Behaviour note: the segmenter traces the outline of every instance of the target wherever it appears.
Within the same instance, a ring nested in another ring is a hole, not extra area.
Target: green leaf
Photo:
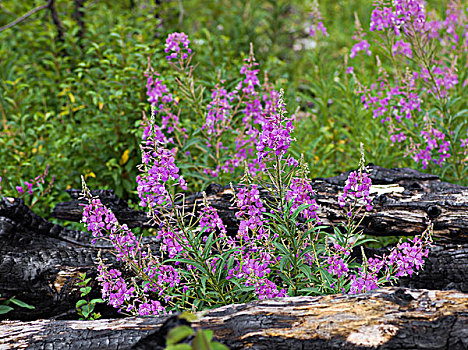
[[[194,331],[190,326],[184,325],[173,328],[169,331],[167,337],[166,341],[166,345],[171,345],[176,344],[189,336],[194,334]]]
[[[218,342],[212,342],[211,345],[211,350],[228,350],[230,349],[226,346]]]
[[[9,306],[5,305],[0,305],[0,314],[5,314],[13,310],[13,308]]]
[[[9,300],[14,304],[23,308],[31,309],[35,309],[35,307],[24,302],[14,298],[14,297]]]
[[[89,302],[92,304],[100,303],[104,303],[105,301],[103,299],[99,298],[95,299],[93,299]]]
[[[175,345],[170,345],[166,346],[165,350],[192,350],[192,346],[188,344],[173,344]]]
[[[210,335],[209,330],[201,330],[196,334],[194,340],[193,338],[192,346],[193,350],[210,350],[210,339],[208,339],[208,336],[212,335],[212,330]]]
[[[91,291],[91,287],[87,286],[89,287],[86,287],[80,288],[81,293],[82,291],[81,296],[86,296]]]
[[[85,300],[80,300],[76,303],[76,307],[77,309],[83,305],[87,303],[87,301]]]
[[[184,312],[177,317],[180,319],[184,319],[188,321],[189,322],[193,322],[197,320],[199,318],[196,315],[188,311]]]

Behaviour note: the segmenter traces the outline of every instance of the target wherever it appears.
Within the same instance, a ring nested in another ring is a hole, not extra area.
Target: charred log
[[[75,306],[76,302],[81,299],[77,282],[78,274],[84,272],[90,277],[96,276],[97,257],[100,250],[103,258],[109,266],[120,267],[112,252],[110,245],[105,242],[99,242],[95,245],[91,244],[91,238],[88,233],[67,229],[52,223],[36,215],[20,199],[4,198],[0,202],[0,293],[7,298],[14,296],[36,307],[33,311],[16,307],[12,312],[1,316],[5,318],[27,320],[42,318],[73,319],[77,317]],[[432,250],[422,272],[410,278],[401,280],[401,285],[429,289],[457,289],[468,293],[468,245],[463,245],[438,243]],[[115,309],[98,304],[98,310],[105,316],[117,316]],[[158,251],[158,242],[151,237],[146,237],[143,242],[154,251]],[[100,297],[100,287],[93,281],[91,297]],[[365,249],[367,256],[385,253],[381,250]]]
[[[216,340],[226,345],[232,350],[241,349],[342,349],[448,349],[455,350],[468,348],[468,294],[451,291],[434,291],[399,288],[385,288],[361,295],[334,295],[318,297],[303,297],[272,299],[237,305],[231,305],[211,310],[198,314],[199,320],[191,324],[193,328],[213,329]],[[147,318],[128,318],[123,320],[71,321],[42,320],[31,322],[3,321],[0,325],[0,349],[82,349],[163,349],[167,330],[182,323],[175,317],[162,316]]]
[[[387,169],[372,165],[369,169],[373,183],[373,203],[374,209],[365,215],[360,227],[365,234],[379,236],[410,236],[421,234],[432,222],[435,237],[454,243],[461,242],[468,242],[468,188],[443,182],[436,176],[422,173],[408,168]],[[323,224],[331,226],[339,225],[345,219],[346,211],[339,206],[337,199],[349,172],[336,177],[314,179],[313,184],[316,199],[321,208],[318,214]],[[232,202],[232,191],[230,187],[211,184],[206,191],[211,205],[216,208],[231,234],[235,234],[238,224]],[[148,220],[144,212],[131,209],[110,190],[92,192],[100,197],[110,207],[121,223],[125,223],[130,227],[149,227]],[[82,210],[80,204],[84,203],[79,200],[80,190],[69,190],[72,201],[58,204],[52,213],[52,217],[73,221],[80,221]],[[201,203],[202,193],[194,193],[186,197],[185,204],[190,207]],[[265,190],[262,196],[268,196]]]

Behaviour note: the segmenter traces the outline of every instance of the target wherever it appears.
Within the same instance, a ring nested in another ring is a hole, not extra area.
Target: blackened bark
[[[373,184],[373,210],[366,214],[359,227],[365,234],[379,236],[411,236],[421,234],[432,223],[434,227],[434,236],[448,242],[459,243],[468,242],[468,188],[443,182],[436,176],[422,173],[408,168],[386,169],[373,165],[369,167]],[[346,220],[346,211],[340,207],[337,200],[349,172],[336,177],[313,179],[313,185],[316,199],[321,208],[318,214],[323,224],[335,227]],[[231,187],[212,184],[207,189],[208,200],[218,211],[230,234],[235,235],[238,225],[232,201]],[[114,212],[119,221],[131,227],[148,227],[148,220],[144,212],[132,210],[111,191],[93,191],[93,195],[99,195],[102,199]],[[80,221],[82,209],[79,205],[79,190],[69,190],[72,201],[58,204],[51,215],[62,220]],[[203,198],[202,193],[195,193],[186,197],[186,204],[189,208],[195,204],[200,204]],[[362,213],[355,221],[362,219]],[[262,196],[267,196],[263,191]]]
[[[68,319],[77,318],[75,307],[76,302],[81,299],[77,282],[77,274],[84,272],[90,277],[96,276],[97,272],[96,266],[98,253],[101,248],[103,258],[110,267],[120,267],[113,254],[110,245],[105,242],[99,242],[96,246],[91,244],[91,238],[89,233],[67,229],[52,223],[36,215],[26,206],[22,200],[9,198],[0,198],[0,293],[5,297],[15,296],[19,299],[35,306],[34,311],[17,307],[11,312],[0,317],[13,319],[30,320],[41,318],[53,318]],[[419,274],[408,279],[401,279],[401,285],[429,289],[457,289],[468,293],[468,246],[464,245],[437,243],[430,253],[423,270]],[[158,242],[152,237],[145,237],[142,242],[154,251],[158,251]],[[117,315],[114,309],[99,304],[98,310],[105,316]],[[100,287],[92,281],[91,298],[100,297]],[[383,254],[382,250],[366,249],[366,255]]]
[[[369,349],[436,349],[459,350],[468,348],[468,294],[451,291],[434,291],[400,288],[384,288],[369,293],[358,295],[334,295],[318,297],[295,297],[258,301],[245,304],[225,306],[198,314],[199,319],[190,325],[195,329],[212,329],[216,340],[228,346],[231,350],[244,349],[266,350],[281,349],[338,349],[342,350]],[[43,320],[25,323],[14,321],[0,323],[0,348],[5,349],[82,349],[164,349],[165,339],[168,330],[183,323],[176,317],[161,316],[148,318],[129,318],[122,320],[73,321],[59,321]]]

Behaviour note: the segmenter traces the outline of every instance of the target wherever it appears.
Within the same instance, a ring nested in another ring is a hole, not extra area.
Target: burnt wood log
[[[89,233],[67,229],[59,225],[50,222],[34,214],[20,199],[0,198],[0,292],[5,299],[13,296],[36,307],[33,311],[17,307],[8,314],[0,315],[0,318],[31,320],[41,318],[72,319],[77,317],[75,306],[76,302],[81,299],[77,282],[78,274],[84,272],[90,277],[95,277],[97,273],[96,265],[99,249],[102,256],[110,266],[120,267],[111,251],[109,244],[103,241],[93,246]],[[468,245],[437,243],[432,249],[423,270],[419,274],[408,279],[402,279],[399,285],[429,289],[457,289],[468,293]],[[106,317],[117,316],[116,311],[111,307],[99,304],[96,311],[100,312]],[[158,251],[158,242],[152,237],[145,237],[143,242],[154,251]],[[92,280],[91,298],[100,297],[100,287]],[[382,250],[366,248],[366,255],[382,254]]]
[[[432,223],[434,227],[434,237],[455,243],[468,242],[468,188],[440,181],[437,176],[426,174],[407,168],[386,169],[371,164],[369,168],[373,184],[373,203],[374,209],[365,215],[360,227],[365,234],[379,236],[411,236],[420,234]],[[313,186],[316,199],[321,208],[318,214],[324,225],[339,225],[345,218],[346,212],[339,205],[337,199],[349,172],[336,177],[313,179]],[[213,184],[206,189],[209,202],[217,209],[230,234],[235,234],[238,224],[232,202],[232,191],[230,187]],[[131,209],[110,190],[91,191],[100,197],[104,203],[111,208],[119,221],[131,227],[149,227],[148,220],[144,212]],[[81,220],[82,210],[79,190],[69,190],[72,201],[58,204],[51,215],[56,218],[73,221]],[[189,207],[201,202],[203,193],[195,193],[187,196],[185,202]]]
[[[385,288],[361,295],[336,295],[317,297],[305,297],[283,298],[252,302],[247,304],[231,305],[199,313],[199,319],[190,325],[195,329],[212,329],[216,340],[226,345],[232,350],[243,349],[267,350],[280,349],[338,349],[342,350],[367,349],[441,349],[460,350],[468,348],[468,294],[451,291],[435,291],[399,288]],[[41,320],[32,322],[4,321],[0,323],[0,349],[9,349],[164,349],[165,339],[168,330],[182,323],[174,315],[143,318],[129,318],[118,320],[74,321]]]

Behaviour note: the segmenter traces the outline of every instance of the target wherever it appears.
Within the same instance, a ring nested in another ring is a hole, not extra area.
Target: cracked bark
[[[4,297],[14,296],[37,307],[34,311],[17,308],[10,313],[0,316],[14,319],[29,320],[40,318],[50,318],[67,319],[76,318],[75,305],[80,298],[76,278],[81,271],[93,278],[96,274],[96,264],[98,251],[102,248],[102,255],[112,266],[117,264],[108,245],[101,243],[97,246],[91,245],[89,233],[67,229],[39,217],[27,208],[20,199],[2,198],[0,202],[0,291]],[[400,285],[416,288],[437,289],[456,289],[468,293],[468,245],[459,243],[455,242],[439,242],[432,249],[423,271],[418,275],[400,280]],[[114,209],[123,222],[131,223],[135,226],[147,220],[143,212],[137,215],[120,199],[108,191],[100,191],[102,200]],[[377,168],[373,175],[377,182],[397,183],[403,187],[415,187],[415,175],[405,169],[385,171]],[[418,190],[431,196],[435,189],[446,192],[450,191],[458,195],[467,189],[442,183],[430,175],[415,173],[418,179]],[[230,196],[226,189],[218,185],[210,185],[206,191],[214,206],[221,210],[226,207]],[[323,202],[327,191],[322,189],[343,184],[345,176],[316,181],[318,199]],[[224,218],[231,232],[235,232],[237,224],[233,210],[225,209]],[[98,305],[98,310],[105,316],[117,316],[116,311],[107,306]],[[143,242],[158,250],[158,242],[149,237]],[[91,297],[100,297],[99,287],[93,282]],[[197,193],[188,197],[188,201],[192,203],[201,198],[201,194]],[[366,255],[371,256],[382,252],[366,248]],[[80,212],[81,208],[75,200],[74,208]],[[459,209],[467,206],[466,202],[460,202]],[[457,238],[466,236],[466,228]],[[388,193],[384,195],[391,197],[396,195]]]
[[[247,304],[231,305],[211,310],[198,314],[199,319],[191,325],[195,329],[212,329],[216,340],[228,346],[231,350],[242,349],[338,349],[343,350],[366,349],[441,349],[457,350],[468,349],[468,294],[451,291],[435,291],[400,288],[382,288],[362,295],[333,295],[329,296],[284,298],[252,302]],[[128,318],[120,320],[68,321],[41,320],[32,322],[4,321],[0,323],[0,349],[80,349],[164,349],[165,339],[168,330],[184,322],[173,316],[160,316],[145,318]]]
[[[443,182],[436,176],[422,173],[408,168],[387,169],[372,165],[370,166],[373,185],[373,210],[367,213],[360,226],[365,234],[379,236],[411,236],[420,234],[427,228],[430,223],[434,223],[434,236],[445,241],[453,243],[468,243],[468,188]],[[332,178],[319,178],[312,180],[316,199],[321,208],[318,214],[323,224],[331,226],[340,224],[345,218],[346,212],[338,206],[337,198],[344,185],[349,172]],[[238,225],[231,202],[232,194],[230,187],[212,184],[206,190],[211,205],[216,208],[231,234],[235,234]],[[148,227],[147,218],[144,212],[131,209],[111,191],[107,190],[93,191],[94,195],[99,195],[105,204],[110,206],[121,223],[125,223],[130,227]],[[79,205],[79,190],[69,190],[72,201],[58,204],[51,215],[56,218],[73,221],[80,221],[82,209]],[[202,201],[202,193],[194,193],[186,197],[186,204],[190,207]]]

